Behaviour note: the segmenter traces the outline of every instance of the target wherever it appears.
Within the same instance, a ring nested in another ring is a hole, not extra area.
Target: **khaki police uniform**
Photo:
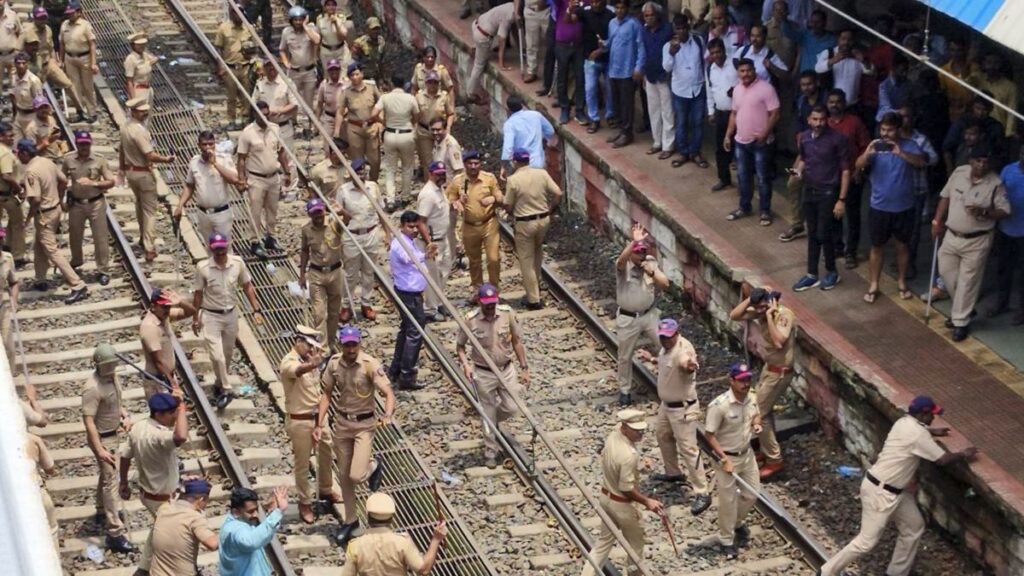
[[[25,44],[24,48],[30,57],[29,70],[38,76],[41,81],[66,92],[76,110],[83,110],[78,91],[72,83],[70,79],[54,58],[52,31],[44,25],[41,33],[36,26],[25,26],[23,40]],[[29,47],[29,42],[38,42],[38,48]]]
[[[194,574],[201,541],[210,538],[214,533],[204,515],[189,500],[177,500],[159,510],[152,528],[151,537],[153,553],[148,576],[181,576]]]
[[[413,122],[420,114],[417,98],[407,93],[400,86],[381,96],[378,106],[382,109],[384,125],[383,145],[385,168],[385,196],[390,203],[397,199],[395,181],[400,161],[402,179],[400,197],[406,199],[410,196],[415,162],[416,147]]]
[[[140,325],[140,340],[145,356],[145,368],[147,372],[157,374],[157,368],[150,358],[150,354],[158,354],[164,366],[170,367],[170,372],[174,373],[176,369],[176,362],[171,337],[173,330],[170,324],[170,317],[161,322],[159,318],[150,311],[143,318]],[[164,390],[159,384],[143,378],[143,388],[147,399],[154,394]]]
[[[483,281],[483,256],[487,257],[488,281],[496,287],[500,287],[500,260],[498,226],[496,218],[496,207],[505,200],[494,174],[481,170],[475,181],[470,181],[465,173],[457,175],[450,181],[446,188],[446,196],[451,203],[461,200],[464,209],[462,213],[463,230],[463,244],[468,257],[471,280],[471,290],[475,293]]]
[[[733,465],[733,474],[726,474],[719,463],[715,465],[715,475],[718,498],[719,539],[721,544],[726,546],[734,544],[735,529],[742,524],[756,500],[756,495],[740,488],[735,476],[740,477],[755,490],[760,491],[760,477],[754,453],[750,447],[754,419],[759,413],[757,400],[754,393],[748,393],[743,402],[738,401],[732,391],[728,390],[713,400],[707,408],[706,431],[714,434],[720,446]]]
[[[361,351],[355,361],[349,365],[340,353],[332,356],[322,375],[322,381],[327,386],[332,386],[330,404],[333,411],[332,422],[334,448],[345,511],[344,522],[349,523],[356,521],[356,503],[355,486],[368,480],[371,470],[371,448],[376,421],[374,409],[375,405],[375,393],[378,386],[390,384],[384,369],[378,360]]]
[[[345,16],[340,9],[332,16],[324,12],[317,17],[316,24],[317,31],[320,35],[320,59],[323,70],[327,71],[327,61],[334,59],[339,60],[343,74],[352,59],[351,51],[345,39],[354,29],[354,23]]]
[[[379,226],[380,220],[374,206],[380,207],[380,190],[375,181],[364,181],[366,193],[360,190],[351,182],[344,183],[339,189],[337,200],[342,208],[353,216],[346,224],[353,235],[345,234],[342,239],[342,253],[344,261],[344,269],[351,299],[345,306],[353,309],[357,303],[357,289],[359,294],[358,301],[361,306],[373,306],[373,291],[376,280],[371,262],[362,257],[358,247],[362,247],[374,262],[381,262],[384,247],[382,234]]]
[[[443,162],[446,167],[447,176],[451,178],[464,171],[464,165],[462,159],[462,148],[454,137],[449,132],[440,143],[432,143],[432,153],[431,160]],[[460,250],[461,226],[458,220],[458,213],[451,209],[449,217],[448,238],[453,257]]]
[[[331,341],[336,333],[338,324],[338,316],[343,296],[343,280],[341,240],[337,234],[331,233],[332,238],[336,245],[328,245],[328,226],[335,225],[333,221],[327,222],[325,217],[325,224],[317,228],[312,221],[305,224],[301,230],[302,250],[308,250],[308,265],[305,275],[313,310],[313,325],[321,334],[325,341]]]
[[[95,371],[86,378],[85,391],[81,398],[82,414],[93,418],[102,446],[112,454],[118,454],[119,438],[119,428],[121,424],[123,386],[116,375],[106,378]],[[106,532],[108,536],[113,537],[124,535],[126,530],[119,514],[123,507],[118,491],[118,467],[98,459],[99,479],[96,491],[96,509],[104,514]]]
[[[38,76],[27,70],[24,75],[18,76],[16,71],[12,78],[13,84],[12,91],[14,99],[14,119],[13,123],[15,140],[25,138],[28,133],[28,126],[36,116],[32,103],[34,99],[43,95],[42,83]]]
[[[26,128],[25,137],[36,143],[40,155],[53,161],[59,166],[68,151],[68,146],[60,135],[60,130],[53,116],[47,115],[44,120],[37,116],[30,121]]]
[[[938,268],[944,283],[952,298],[951,319],[955,327],[967,327],[979,296],[986,264],[991,247],[996,220],[989,218],[973,216],[967,212],[967,207],[1011,212],[1005,189],[998,175],[991,171],[976,183],[972,178],[969,165],[956,168],[941,192],[941,197],[949,200],[948,216],[945,224],[947,230],[938,254]]]
[[[159,510],[170,503],[171,499],[179,484],[179,469],[173,430],[152,418],[133,424],[129,432],[127,441],[120,446],[120,458],[135,459],[141,502],[153,517],[157,516]],[[153,532],[151,531],[143,549],[138,568],[142,570],[149,570],[153,553]]]
[[[128,185],[135,196],[136,216],[140,228],[142,246],[147,254],[156,254],[156,220],[159,208],[156,179],[147,155],[154,151],[151,134],[146,126],[131,117],[120,131],[121,152],[124,160],[122,168]]]
[[[384,68],[383,56],[386,42],[385,38],[383,34],[379,34],[375,43],[368,34],[361,36],[352,43],[353,57],[362,63],[366,78],[381,81],[387,79]]]
[[[85,287],[85,284],[74,270],[59,248],[57,241],[57,230],[63,212],[60,205],[58,183],[66,183],[66,177],[52,161],[37,155],[27,165],[23,184],[27,198],[37,198],[39,202],[35,218],[34,262],[35,280],[40,281],[45,280],[50,263],[58,268],[66,283],[74,290]]]
[[[13,318],[13,312],[9,290],[13,285],[17,284],[13,256],[7,252],[1,252],[0,257],[0,333],[9,365],[14,367],[15,347],[12,328]]]
[[[454,83],[448,70],[443,63],[435,63],[434,67],[429,70],[437,73],[439,77],[440,91],[451,93],[454,87]],[[419,62],[415,65],[411,81],[412,85],[416,87],[417,93],[426,91],[426,83],[425,76],[428,70],[422,62]]]
[[[0,179],[0,215],[6,213],[7,220],[6,233],[6,243],[10,248],[11,253],[16,260],[24,260],[26,247],[25,232],[25,217],[22,205],[22,201],[6,180]],[[0,174],[7,175],[13,175],[20,180],[18,174],[21,163],[10,148],[0,143]]]
[[[782,461],[781,449],[776,437],[773,407],[778,399],[788,388],[793,378],[794,372],[793,368],[797,329],[797,323],[794,313],[788,308],[780,305],[775,313],[775,325],[786,337],[783,348],[776,348],[764,319],[758,319],[753,322],[759,327],[764,365],[756,385],[753,389],[756,393],[758,405],[762,418],[762,431],[759,436],[760,449],[768,461]]]
[[[316,421],[321,390],[318,371],[313,370],[300,376],[296,372],[304,362],[297,352],[292,350],[282,358],[279,368],[279,372],[285,396],[286,430],[291,440],[294,459],[293,473],[300,504],[313,504],[315,496],[308,475],[311,452],[314,448],[312,434]],[[316,446],[317,456],[317,477],[319,494],[329,494],[333,491],[332,472],[333,457],[332,452],[333,442],[329,428],[324,428],[319,442]]]
[[[21,48],[23,28],[18,13],[6,2],[0,14],[0,85],[3,85],[7,74],[14,66],[14,57],[17,51]]]
[[[542,246],[549,228],[551,207],[561,195],[561,190],[544,169],[527,166],[519,166],[509,178],[506,188],[505,205],[511,207],[511,215],[514,220],[514,237],[516,257],[519,261],[522,279],[528,302],[537,304],[541,301],[539,284],[542,264]]]
[[[245,162],[251,218],[256,235],[255,242],[262,236],[272,236],[276,227],[279,201],[281,194],[281,175],[282,167],[278,157],[282,146],[280,128],[274,124],[269,124],[263,129],[254,121],[244,128],[238,140],[237,154],[246,154]]]
[[[312,106],[317,85],[316,68],[316,53],[320,38],[315,25],[311,23],[305,23],[301,32],[297,32],[290,24],[281,30],[279,51],[287,54],[289,60],[288,75],[298,90],[302,98],[308,106]],[[318,39],[312,40],[308,33],[312,34]]]
[[[499,5],[484,12],[473,22],[471,34],[475,49],[473,63],[469,80],[466,89],[466,94],[471,97],[476,95],[481,82],[481,78],[491,54],[491,49],[497,39],[503,42],[508,36],[510,28],[513,27],[517,6],[513,3]]]
[[[325,77],[318,88],[315,97],[316,107],[320,112],[320,120],[329,134],[333,134],[337,112],[337,102],[339,94],[348,86],[347,80],[342,77],[338,82],[331,81],[329,77]],[[327,148],[328,144],[325,138],[323,147]]]
[[[346,123],[342,132],[349,145],[350,158],[363,157],[370,166],[370,180],[378,181],[380,171],[380,157],[379,138],[381,126],[376,122],[370,122],[375,105],[381,96],[376,85],[365,81],[359,89],[350,86],[339,93],[336,109],[339,115],[337,121]]]
[[[193,197],[197,210],[197,220],[200,237],[207,240],[214,232],[222,234],[227,238],[231,237],[233,219],[227,182],[215,166],[204,161],[201,154],[195,154],[189,162],[184,182],[193,188]],[[204,242],[208,255],[212,255],[208,246]],[[218,162],[223,161],[218,158]]]
[[[672,349],[662,349],[658,359],[657,391],[660,402],[656,424],[656,436],[665,466],[665,474],[672,476],[682,475],[679,463],[680,455],[686,468],[687,478],[693,488],[694,495],[708,494],[708,485],[703,462],[697,442],[697,429],[701,412],[697,394],[695,380],[696,372],[689,372],[686,367],[691,360],[696,361],[697,355],[693,345],[680,335]]]
[[[431,240],[437,247],[437,253],[434,258],[427,258],[426,267],[431,278],[443,289],[451,272],[452,258],[452,250],[449,238],[450,216],[450,206],[442,190],[432,181],[428,180],[418,194],[416,212],[425,219]],[[424,295],[424,310],[427,315],[435,315],[441,306],[441,297],[429,285]]]
[[[107,274],[110,257],[107,226],[105,217],[107,204],[103,190],[78,183],[79,178],[86,178],[92,181],[114,180],[114,174],[106,160],[93,154],[85,159],[80,158],[77,151],[64,156],[62,169],[69,182],[70,195],[69,216],[69,227],[72,268],[84,265],[83,245],[85,224],[88,220],[92,235],[97,272]]]
[[[538,54],[543,59],[548,38],[547,28],[554,25],[551,17],[551,9],[545,0],[529,0],[525,3],[523,15],[525,64],[523,69],[524,75],[536,77],[538,65]]]
[[[240,23],[236,24],[228,20],[220,23],[216,30],[213,41],[214,46],[218,49],[228,68],[228,73],[233,75],[245,84],[249,63],[245,60],[242,50],[242,42],[253,39],[247,28]],[[240,114],[243,118],[248,116],[249,106],[248,102],[242,97],[236,84],[231,78],[225,78],[225,84],[227,99],[227,115],[229,122],[234,123]]]
[[[272,82],[266,77],[260,78],[256,83],[252,96],[254,100],[261,100],[266,102],[271,110],[268,116],[270,122],[279,125],[279,139],[287,147],[294,149],[294,142],[295,124],[298,112],[296,107],[286,113],[276,112],[291,104],[297,106],[298,103],[288,85],[292,80],[278,77]],[[289,167],[292,186],[297,185],[297,168],[294,162]]]
[[[616,270],[616,301],[619,309],[616,318],[616,330],[618,342],[617,367],[620,394],[630,394],[632,389],[632,362],[634,352],[644,339],[652,343],[658,343],[657,326],[661,313],[654,305],[656,288],[654,283],[653,274],[647,274],[641,266],[627,260],[623,270]],[[657,260],[648,254],[644,263],[657,268]]]
[[[922,459],[934,462],[946,453],[934,440],[926,425],[910,415],[905,415],[894,424],[874,465],[870,468],[861,484],[860,495],[862,503],[861,530],[855,538],[820,569],[823,576],[837,576],[847,566],[874,548],[881,538],[890,519],[895,521],[897,528],[897,540],[893,554],[885,573],[891,576],[909,576],[921,537],[925,530],[925,523],[915,501],[914,493],[906,491],[907,485],[911,483]]]
[[[346,549],[346,561],[342,567],[341,576],[373,575],[378,576],[404,576],[410,572],[418,573],[423,564],[423,558],[409,534],[397,534],[388,526],[368,528],[359,538],[352,539]]]
[[[518,414],[519,410],[513,399],[513,394],[518,394],[521,389],[517,379],[517,366],[514,360],[513,337],[522,340],[523,336],[514,310],[508,305],[498,304],[495,309],[495,316],[488,320],[479,307],[466,314],[466,321],[474,336],[478,339],[484,350],[477,350],[474,345],[470,353],[470,359],[474,366],[475,385],[486,419],[482,424],[484,431],[484,444],[487,451],[495,454],[498,450],[494,428],[510,417]],[[502,385],[497,374],[491,371],[484,359],[484,351],[492,359],[508,386]],[[457,346],[465,346],[468,342],[468,335],[460,331],[457,340]]]
[[[212,258],[201,261],[197,267],[194,290],[203,292],[202,307],[203,338],[215,372],[217,385],[226,392],[232,389],[229,377],[229,369],[238,333],[238,312],[235,302],[235,289],[252,282],[241,256],[228,253],[226,262],[222,267]]]
[[[152,105],[152,97],[151,78],[153,66],[158,60],[154,55],[146,51],[140,54],[133,50],[124,60],[124,67],[126,82],[131,83],[134,91],[134,98],[144,99],[148,104]]]
[[[434,141],[430,131],[430,125],[435,119],[442,119],[447,127],[448,118],[455,115],[454,105],[451,94],[445,90],[441,90],[436,94],[431,94],[422,88],[415,96],[419,109],[419,120],[415,130],[415,137],[416,153],[419,161],[422,174],[426,175],[428,166],[433,156]]]
[[[309,178],[320,191],[325,198],[333,198],[338,194],[340,185],[347,180],[346,172],[342,163],[334,164],[330,158],[325,158],[316,164],[309,172]]]
[[[59,550],[58,524],[55,506],[42,478],[38,472],[55,468],[55,463],[44,442],[40,437],[34,434],[28,433],[25,448],[26,455],[34,464],[31,468],[31,481],[38,483],[48,524],[55,545]]]
[[[620,426],[616,426],[606,439],[601,455],[602,485],[599,503],[603,510],[607,513],[638,556],[643,557],[643,549],[646,543],[645,534],[640,522],[640,513],[635,504],[624,495],[637,488],[639,477],[638,471],[640,456],[637,446],[621,432]],[[608,527],[602,523],[597,541],[591,551],[590,555],[598,565],[603,564],[616,542],[616,538]],[[590,562],[585,562],[582,576],[594,576],[594,570]],[[631,565],[629,571],[630,576],[639,570],[636,566]]]
[[[66,20],[61,24],[59,36],[61,49],[64,55],[64,63],[66,71],[72,83],[76,89],[88,114],[95,114],[97,110],[90,55],[91,46],[95,44],[96,38],[92,25],[84,17],[80,17],[73,25],[70,20]]]

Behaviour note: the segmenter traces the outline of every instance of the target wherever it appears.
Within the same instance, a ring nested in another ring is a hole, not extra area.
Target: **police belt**
[[[726,455],[734,457],[743,457],[749,452],[749,448],[744,448],[743,450],[737,451],[732,451],[722,450]]]
[[[549,216],[551,212],[544,212],[540,213],[521,217],[513,217],[516,223],[522,222],[526,222],[541,219]]]
[[[156,494],[148,492],[143,490],[141,493],[143,498],[155,501],[164,502],[170,501],[172,495],[168,494]]]
[[[350,231],[352,234],[359,235],[365,234],[370,232],[374,230],[377,226],[376,224],[370,226],[362,228],[351,228]]]
[[[74,57],[83,57],[89,55],[89,51],[75,52],[66,50],[64,54]]]
[[[147,89],[151,86],[147,83],[136,83],[135,86],[137,88],[145,88]]]
[[[639,318],[647,314],[653,307],[653,306],[645,310],[639,312],[635,312],[622,309],[622,307],[618,308],[618,314],[623,315],[629,316],[635,318]]]
[[[30,108],[27,109],[18,107],[20,108],[16,108],[17,112],[24,114],[34,114],[34,109]]]
[[[14,49],[9,49],[11,50],[0,50],[0,56],[7,56],[16,52],[18,50]]]
[[[490,367],[486,365],[474,362],[475,367],[489,372],[493,372]],[[499,371],[503,372],[511,363],[511,360],[510,360],[504,364],[504,366],[499,367]]]
[[[280,174],[281,174],[281,170],[277,170],[269,174],[265,174],[257,172],[252,171],[248,171],[248,174],[262,178],[271,178]]]
[[[336,116],[336,111],[330,111],[324,110],[323,113],[328,116],[332,117],[332,118]]]
[[[618,502],[626,503],[630,503],[632,501],[625,497],[615,494],[611,492],[605,488],[601,488],[601,493],[607,496],[612,500]]]
[[[203,307],[202,311],[218,314],[228,314],[234,311],[236,309],[233,307],[226,309],[212,309]]]
[[[313,270],[320,272],[331,272],[338,269],[343,265],[340,261],[336,263],[331,265],[327,265],[309,264],[308,267]]]
[[[39,213],[46,213],[54,210],[60,207],[59,203],[55,205],[47,208],[42,208]]]
[[[330,45],[323,42],[321,42],[320,46],[329,50],[336,50],[341,48],[345,45],[344,41],[336,45]]]
[[[692,400],[680,401],[663,401],[664,405],[669,408],[681,408],[690,406],[696,403],[698,399],[690,399]]]
[[[101,439],[103,438],[107,438],[112,437],[117,435],[118,431],[119,430],[115,429],[110,431],[104,432],[99,432],[98,435]]]
[[[73,198],[71,199],[77,204],[84,205],[92,203],[100,200],[104,198],[104,195],[101,193],[92,197],[83,199]]]
[[[383,132],[390,133],[399,134],[403,134],[412,133],[414,129],[395,128],[385,127]]]
[[[303,72],[313,70],[315,67],[315,63],[307,66],[301,67],[289,66],[290,71]]]
[[[479,226],[483,225],[487,223],[495,217],[495,215],[493,212],[487,216],[482,220],[475,222],[471,222],[467,220],[463,220],[465,225],[474,226]]]
[[[288,417],[293,420],[304,421],[315,421],[318,415],[314,412],[314,413],[295,414],[289,413]]]
[[[199,211],[205,214],[210,215],[222,212],[228,210],[230,207],[229,203],[222,205],[210,208],[196,207]]]
[[[487,32],[479,25],[478,20],[473,22],[473,24],[477,31],[478,31],[486,37],[490,39],[494,39],[494,35]]]
[[[778,365],[772,364],[766,364],[764,369],[770,372],[782,375],[793,371],[792,367]]]
[[[869,472],[866,472],[865,476],[868,481],[884,490],[896,495],[900,495],[904,489],[899,488],[883,483]]]
[[[355,414],[353,413],[345,413],[337,410],[336,414],[342,419],[355,422],[356,421],[360,421],[368,419],[374,417],[374,412],[368,412]]]
[[[369,124],[369,120],[365,120],[346,118],[346,122],[352,125],[360,127],[364,127]]]
[[[151,168],[149,167],[137,166],[132,165],[128,165],[127,168],[128,171],[139,172],[150,172]]]
[[[977,231],[968,233],[961,233],[954,230],[950,228],[947,228],[947,231],[954,236],[958,238],[965,239],[971,239],[983,236],[989,234],[992,230]]]
[[[437,242],[442,241],[447,239],[447,237],[443,235],[442,236],[434,237],[432,235],[431,240],[433,242]]]
[[[292,119],[286,119],[278,122],[274,122],[280,127],[283,127],[288,126],[292,123]]]

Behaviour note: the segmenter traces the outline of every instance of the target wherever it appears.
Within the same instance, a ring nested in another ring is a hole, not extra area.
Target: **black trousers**
[[[803,212],[807,235],[807,274],[818,276],[819,262],[823,252],[826,272],[836,272],[836,257],[833,209],[838,197],[838,191],[834,189],[821,190],[805,186],[803,193]]]
[[[733,154],[725,150],[722,145],[726,135],[731,111],[725,110],[715,110],[715,159],[717,174],[719,181],[725,184],[731,184],[731,178],[730,165],[733,159]]]
[[[260,19],[260,34],[263,41],[266,45],[270,46],[271,42],[273,18],[270,0],[250,0],[245,9],[245,13],[248,20],[255,27],[256,20]]]
[[[1015,283],[1019,308],[1024,312],[1024,236],[1013,237],[997,231],[995,241],[995,248],[997,256],[997,270],[998,304],[1000,308],[1009,306]]]
[[[620,131],[628,137],[633,137],[633,127],[635,111],[635,101],[634,97],[636,90],[636,83],[631,77],[621,79],[613,78],[610,80],[611,84],[611,90],[613,103],[614,117],[618,119]]]
[[[862,218],[861,205],[864,186],[864,182],[858,183],[851,178],[848,186],[845,215],[846,219],[847,227],[844,246],[844,252],[847,257],[856,256],[858,251],[862,227]],[[838,232],[842,232],[842,225],[836,227]],[[842,235],[840,234],[840,242],[842,242]]]
[[[422,335],[405,312],[402,312],[399,330],[395,343],[393,358],[389,370],[389,376],[393,382],[397,382],[399,386],[416,383],[418,357],[422,344]],[[422,327],[425,323],[424,300],[422,292],[408,292],[396,289],[396,293],[401,301],[409,310],[416,321]]]
[[[578,41],[574,43],[556,43],[554,51],[557,64],[557,74],[556,81],[557,99],[562,108],[561,113],[564,116],[568,115],[569,99],[568,88],[570,71],[575,78],[573,104],[577,116],[586,116],[584,97],[586,92],[583,88],[584,76],[582,46]]]
[[[544,92],[550,92],[554,84],[555,62],[555,23],[552,21],[548,23],[545,46],[542,80]]]

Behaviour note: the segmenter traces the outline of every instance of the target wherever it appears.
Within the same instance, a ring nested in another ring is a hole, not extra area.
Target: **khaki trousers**
[[[294,70],[288,70],[288,75],[295,85],[304,102],[312,109],[317,86],[316,69],[306,71]]]
[[[435,258],[426,260],[426,268],[431,278],[443,289],[451,272],[452,258],[452,253],[447,232],[434,241],[438,251]],[[440,296],[429,285],[424,292],[425,301],[424,308],[425,313],[429,315],[435,314],[442,305]]]
[[[34,262],[35,280],[45,280],[50,263],[58,268],[66,283],[73,289],[83,288],[85,284],[74,270],[59,248],[57,241],[57,229],[61,219],[62,212],[59,207],[44,213],[38,212],[35,219]]]
[[[483,74],[490,56],[493,39],[482,34],[478,29],[474,21],[472,32],[472,37],[474,45],[474,58],[470,77],[466,89],[466,96],[473,97],[477,94]]]
[[[40,491],[47,520],[51,535],[55,545],[59,550],[59,527],[54,503],[48,491],[44,486],[40,486]]]
[[[327,67],[327,62],[332,59],[338,59],[341,66],[342,74],[346,71],[348,66],[352,61],[351,51],[347,42],[342,47],[334,50],[329,50],[321,46],[320,49],[320,59],[322,68],[326,73]],[[348,20],[344,28],[349,31],[354,30],[354,21]]]
[[[226,96],[226,112],[229,122],[234,123],[238,117],[247,118],[249,114],[250,107],[247,100],[241,94],[234,80],[225,74],[224,81]],[[228,66],[229,71],[228,73],[237,77],[234,71],[234,66]],[[240,77],[239,80],[245,83]]]
[[[82,105],[86,108],[86,113],[93,114],[97,112],[97,107],[93,82],[93,74],[90,68],[88,55],[79,57],[67,55],[64,62],[68,77],[80,96]]]
[[[334,416],[339,421],[334,424],[333,433],[333,445],[344,506],[344,521],[348,524],[357,520],[355,486],[369,479],[372,443],[376,419],[372,418],[358,422],[353,422]]]
[[[643,529],[640,523],[640,514],[635,504],[611,500],[608,495],[602,493],[599,498],[599,503],[622,533],[626,540],[639,557],[643,558],[643,549],[646,543]],[[598,566],[604,563],[617,540],[611,530],[602,523],[597,541],[589,554]],[[590,562],[585,562],[581,576],[594,576],[595,572]],[[629,575],[640,573],[639,568],[630,562]]]
[[[216,378],[216,384],[226,391],[232,390],[229,378],[229,369],[233,354],[238,333],[238,309],[234,308],[229,313],[217,313],[206,311],[202,311],[203,335],[206,349],[210,357]]]
[[[26,137],[28,126],[35,117],[33,113],[28,113],[17,111],[14,114],[13,127],[16,141]]]
[[[17,196],[12,195],[0,195],[0,214],[6,213],[7,217],[6,232],[6,243],[9,247],[13,257],[16,259],[24,259],[26,250],[25,225],[25,217],[22,208],[22,203]]]
[[[4,301],[0,306],[0,338],[2,338],[4,348],[12,374],[15,372],[15,355],[16,349],[13,329],[13,319],[12,310],[9,302]]]
[[[278,213],[278,206],[281,194],[281,183],[282,179],[280,175],[265,177],[251,175],[248,179],[248,186],[250,209],[250,215],[257,237],[253,241],[258,241],[260,236],[272,236],[276,228]]]
[[[762,417],[762,431],[759,436],[760,450],[768,461],[782,461],[781,449],[775,434],[775,424],[773,408],[777,400],[788,388],[793,376],[793,371],[788,369],[785,375],[773,372],[763,367],[755,389],[758,407]]]
[[[872,550],[880,540],[890,519],[894,520],[898,535],[891,560],[885,572],[889,576],[906,576],[910,574],[921,538],[925,530],[925,523],[912,495],[906,492],[898,495],[889,492],[873,484],[865,478],[862,482],[860,492],[862,507],[861,529],[856,537],[821,568],[821,575],[826,576],[836,576],[847,566]]]
[[[300,503],[309,505],[315,501],[316,495],[309,479],[309,467],[314,444],[311,436],[315,425],[315,420],[294,420],[287,416],[286,421],[286,430],[291,440],[294,458],[294,477]],[[332,437],[329,429],[323,428],[320,442],[316,444],[317,456],[317,466],[316,475],[318,482],[317,490],[323,494],[329,494],[333,489],[333,467]]]
[[[524,9],[525,35],[524,39],[526,60],[524,74],[536,74],[538,65],[538,55],[543,53],[547,34],[547,30],[550,20],[550,8],[538,11],[528,4]]]
[[[522,281],[528,302],[537,303],[541,302],[540,285],[541,270],[543,259],[542,246],[550,225],[550,217],[546,217],[525,222],[516,222],[514,226],[514,236],[515,250],[520,266]]]
[[[412,183],[415,166],[416,146],[414,132],[398,133],[390,132],[385,129],[383,140],[385,179],[385,199],[390,202],[399,198],[408,199],[412,192]],[[401,190],[396,197],[396,179],[399,161],[401,165]]]
[[[145,543],[143,546],[141,557],[138,564],[138,569],[148,572],[152,561],[152,527]],[[155,520],[155,518],[160,508],[170,503],[170,501],[159,501],[148,499],[140,495],[140,499],[146,509]]]
[[[358,305],[365,306],[373,306],[373,292],[376,280],[373,269],[372,263],[363,257],[359,250],[359,246],[377,263],[381,262],[382,252],[382,242],[379,227],[367,233],[355,236],[355,241],[346,234],[342,240],[343,266],[345,277],[348,287],[348,292],[345,296],[348,308],[354,308]]]
[[[517,379],[517,370],[514,362],[510,362],[500,374],[510,386],[509,390],[502,385],[497,376],[491,371],[478,366],[474,370],[475,384],[487,421],[482,422],[485,450],[498,453],[499,447],[495,438],[496,431],[494,428],[510,417],[518,414],[519,410],[512,397],[510,390],[518,395],[520,388]]]
[[[718,506],[719,538],[722,545],[730,545],[734,544],[734,530],[743,523],[747,515],[756,501],[756,495],[740,487],[733,474],[726,474],[717,463],[715,469],[715,478],[719,501]],[[737,457],[728,456],[734,465],[734,474],[740,477],[756,490],[760,491],[760,477],[753,451],[744,446],[745,452],[743,456]]]
[[[152,171],[141,172],[132,170],[127,172],[126,177],[127,184],[135,196],[136,214],[140,229],[142,245],[146,252],[156,252],[156,243],[155,222],[159,208],[156,179]]]
[[[84,262],[83,252],[84,230],[86,221],[88,221],[92,233],[95,252],[94,254],[98,272],[106,273],[108,268],[110,253],[107,225],[105,215],[107,204],[105,198],[93,202],[81,203],[72,199],[69,209],[69,238],[71,253],[71,264],[73,268],[81,266]]]
[[[52,86],[62,89],[66,92],[73,106],[78,110],[82,110],[82,102],[78,91],[65,72],[52,60],[49,60],[43,71],[43,81],[48,83]]]
[[[365,127],[356,126],[344,120],[338,120],[346,123],[346,138],[349,144],[350,158],[363,157],[370,166],[370,181],[378,181],[380,173],[380,142],[378,133],[372,132]]]
[[[951,317],[954,326],[965,327],[970,324],[970,314],[974,309],[979,296],[988,255],[992,245],[993,235],[991,232],[980,237],[964,239],[947,232],[938,251],[938,266],[940,275],[952,298]]]
[[[433,149],[433,139],[429,132],[419,127],[416,130],[415,142],[417,158],[420,166],[421,172],[426,180],[428,173],[428,166],[432,159]],[[447,167],[446,169],[452,170]]]
[[[338,315],[343,297],[342,292],[342,286],[344,270],[340,267],[334,271],[325,272],[309,269],[306,274],[307,283],[312,303],[312,319],[314,327],[327,337],[325,342],[334,343],[338,325]]]
[[[232,232],[233,218],[232,209],[213,214],[209,214],[201,211],[196,212],[198,226],[200,235],[208,255],[213,255],[207,244],[207,240],[214,231],[224,235],[228,238],[232,237]]]
[[[699,403],[694,403],[687,407],[671,408],[662,402],[659,408],[656,423],[656,439],[665,464],[665,474],[678,475],[682,473],[679,464],[679,457],[681,454],[694,495],[707,494],[708,484],[703,463],[697,442],[697,429],[700,417]]]
[[[289,149],[295,151],[299,150],[295,146],[295,133],[297,120],[292,119],[289,123],[280,125],[280,134],[282,143]],[[289,189],[296,189],[298,182],[297,162],[289,162],[289,170],[291,181],[291,185]]]
[[[620,393],[627,394],[632,392],[632,377],[633,355],[637,347],[641,345],[645,339],[650,344],[660,344],[657,334],[657,328],[660,312],[657,308],[652,307],[647,313],[638,318],[619,313],[616,318],[616,331],[618,343],[617,366],[617,375]]]
[[[474,294],[483,282],[483,258],[486,254],[487,261],[488,281],[496,287],[500,289],[500,260],[498,224],[495,217],[481,224],[471,224],[463,222],[463,243],[466,255],[469,261],[472,290]]]
[[[123,507],[122,501],[118,493],[118,467],[97,459],[99,471],[96,495],[96,510],[104,513],[106,534],[111,537],[115,537],[125,534],[126,530],[119,514]],[[116,456],[120,438],[116,435],[100,439],[102,446]]]

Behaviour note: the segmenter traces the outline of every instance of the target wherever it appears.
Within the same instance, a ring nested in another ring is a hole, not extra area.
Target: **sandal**
[[[772,216],[768,212],[760,214],[759,223],[762,226],[771,226],[773,222]]]
[[[656,154],[663,151],[660,147],[653,146],[646,151],[646,155],[650,155]],[[609,123],[609,128],[611,128],[611,126]]]
[[[702,169],[705,169],[709,167],[709,164],[706,159],[699,155],[696,155],[693,160],[698,167]]]
[[[680,157],[671,162],[672,167],[680,167],[688,163],[690,160],[689,156],[685,154],[681,154]]]
[[[749,213],[744,211],[741,209],[737,209],[727,214],[727,220],[732,221],[740,219],[745,217],[749,215]]]
[[[675,152],[668,150],[662,152],[657,156],[658,160],[664,160],[669,158],[673,156]]]
[[[872,290],[864,294],[863,299],[865,303],[873,304],[876,300],[880,293],[878,289]]]
[[[899,287],[898,290],[899,298],[902,300],[911,300],[914,296],[913,292],[905,286],[903,287]]]

